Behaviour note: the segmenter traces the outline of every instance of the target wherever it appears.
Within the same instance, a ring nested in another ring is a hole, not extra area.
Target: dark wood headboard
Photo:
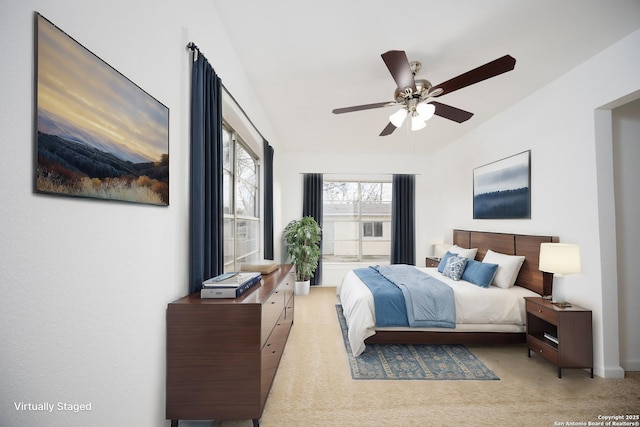
[[[489,249],[508,255],[521,255],[526,257],[516,281],[516,285],[529,289],[541,295],[552,295],[552,274],[543,272],[538,269],[539,261],[540,244],[544,242],[559,242],[559,238],[555,236],[543,236],[473,231],[453,229],[453,243],[463,248],[478,248],[475,259],[481,262]]]

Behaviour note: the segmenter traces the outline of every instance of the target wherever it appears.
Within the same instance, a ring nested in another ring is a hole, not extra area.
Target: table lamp
[[[562,243],[541,243],[540,247],[539,262],[539,270],[545,272],[551,273],[555,276],[564,276],[564,275],[580,273],[581,269],[580,256],[580,250],[578,245]],[[560,306],[570,306],[567,302],[562,301],[553,303]]]

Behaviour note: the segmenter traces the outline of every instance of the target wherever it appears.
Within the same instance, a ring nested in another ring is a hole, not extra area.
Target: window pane
[[[381,222],[376,222],[372,225],[374,225],[374,233],[373,233],[375,237],[382,237],[383,235],[383,223]]]
[[[231,173],[224,169],[223,174],[223,211],[224,215],[232,213],[232,207],[233,189],[232,185],[233,179]]]
[[[240,145],[237,146],[237,152],[236,195],[237,193],[236,214],[239,215],[257,217],[259,216],[257,211],[258,207],[257,199],[258,195],[257,161]]]
[[[259,236],[259,221],[255,220],[238,219],[236,223],[237,224],[236,245],[237,257],[236,262],[245,262],[249,260],[257,260],[259,253],[259,247],[260,243]]]
[[[382,262],[388,262],[390,257],[390,233],[392,185],[388,182],[337,182],[325,181],[323,197],[323,260],[337,262],[369,261]]]
[[[344,219],[355,219],[358,214],[358,184],[351,182],[325,182],[323,184],[323,222],[325,217],[338,216]]]
[[[224,245],[223,243],[224,251],[224,257],[225,271],[235,271],[234,264],[235,254],[234,249],[235,245],[234,234],[234,220],[231,218],[224,218]]]
[[[230,131],[223,127],[222,133],[223,143],[223,168],[228,171],[232,171],[232,152],[233,154],[232,145],[232,135]]]

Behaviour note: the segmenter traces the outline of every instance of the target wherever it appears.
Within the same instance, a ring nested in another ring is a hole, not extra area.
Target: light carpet
[[[618,414],[637,414],[640,407],[640,372],[629,372],[625,379],[590,378],[587,371],[580,369],[564,369],[562,379],[557,379],[557,368],[542,357],[527,357],[526,345],[466,346],[500,377],[500,381],[357,381],[352,379],[336,314],[336,288],[312,287],[309,296],[296,297],[294,323],[260,422],[260,427],[391,427],[456,426],[490,427],[499,426],[551,427],[570,422],[598,422],[599,416]],[[252,420],[218,420],[213,423],[214,427],[252,427]],[[212,427],[211,421],[181,421],[179,427]]]
[[[479,359],[463,345],[378,344],[368,345],[364,352],[357,357],[353,355],[348,339],[348,329],[341,305],[337,304],[336,310],[353,379],[396,380],[500,380],[497,376]]]

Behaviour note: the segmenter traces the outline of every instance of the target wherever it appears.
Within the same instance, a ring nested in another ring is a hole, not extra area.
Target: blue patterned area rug
[[[500,380],[489,368],[463,345],[392,344],[369,344],[364,352],[357,357],[353,356],[347,335],[347,326],[342,309],[342,305],[338,304],[336,309],[349,362],[353,379],[392,380]]]

